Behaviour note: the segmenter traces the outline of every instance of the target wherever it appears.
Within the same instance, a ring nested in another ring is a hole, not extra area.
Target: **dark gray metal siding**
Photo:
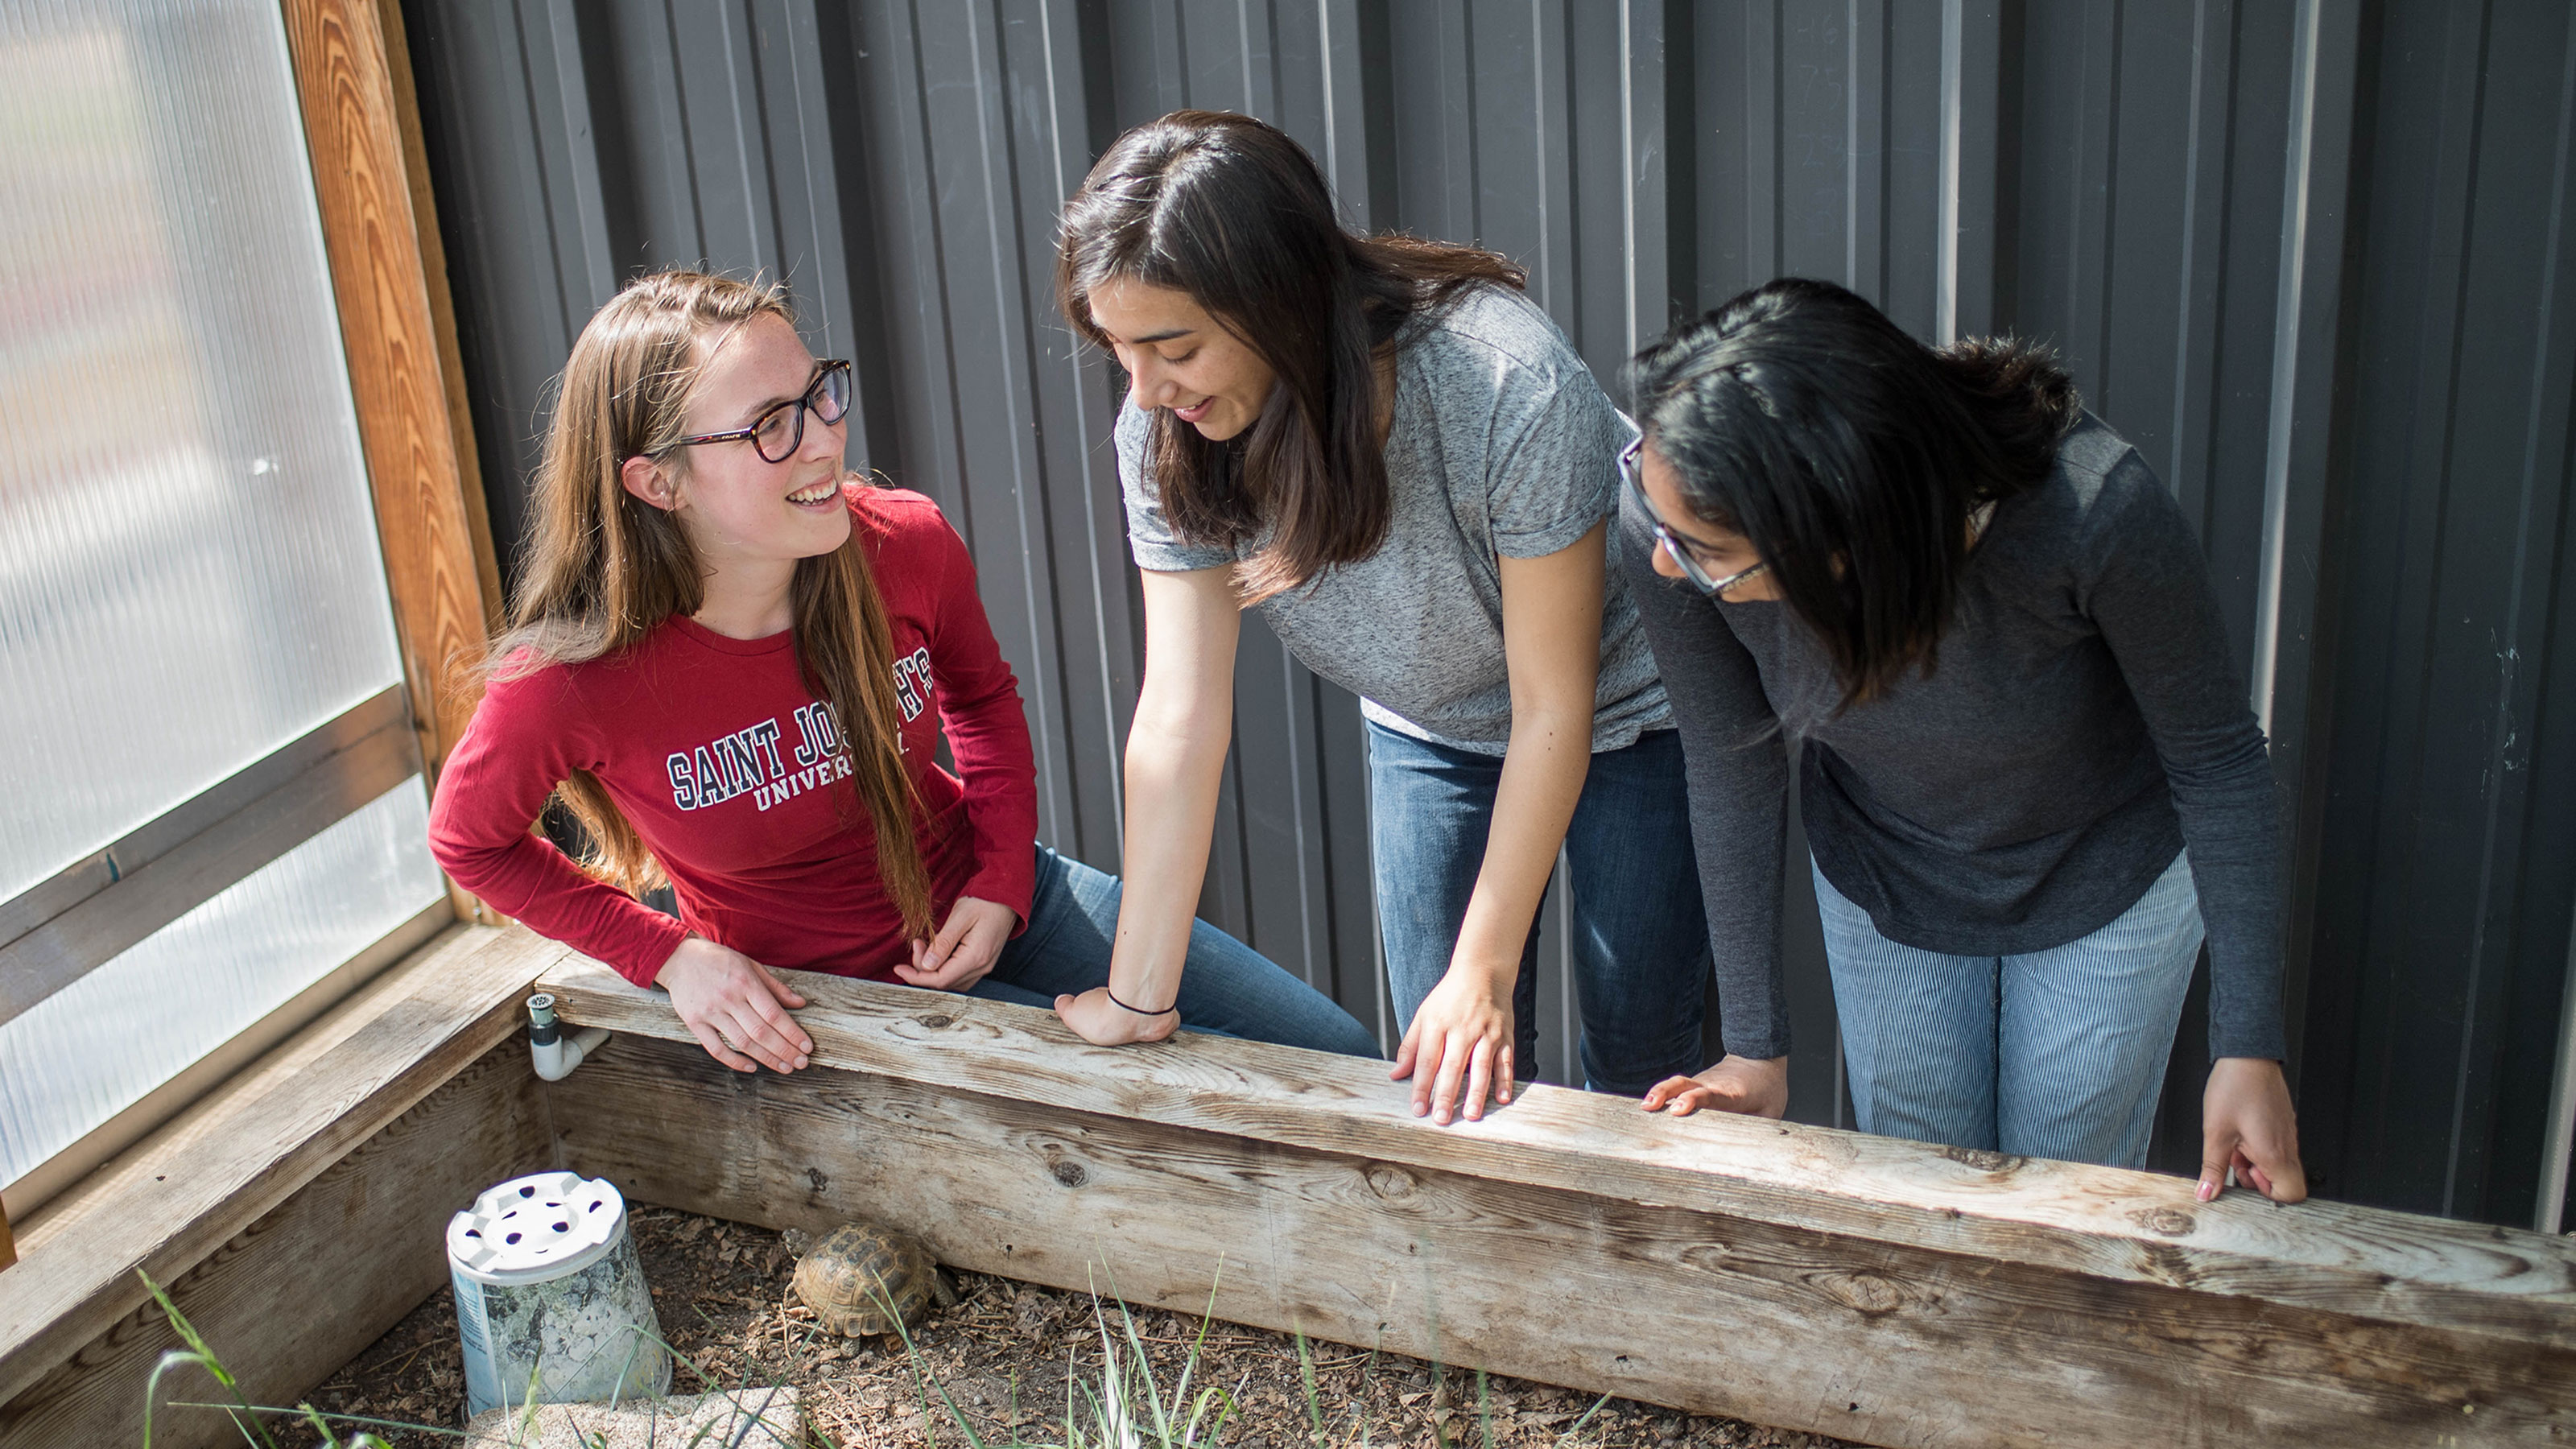
[[[1138,677],[1142,633],[1106,440],[1116,381],[1073,347],[1050,302],[1054,208],[1118,130],[1182,105],[1250,110],[1288,128],[1324,163],[1354,224],[1478,241],[1511,254],[1602,377],[1669,321],[1784,271],[1844,280],[1927,339],[2006,329],[2055,341],[2101,413],[2134,439],[2197,519],[2291,812],[2291,1015],[2308,1155],[2327,1193],[2431,1211],[2526,1221],[2533,1209],[2576,885],[2576,591],[2561,590],[2576,350],[2565,219],[2576,48],[2562,1],[2005,0],[1223,0],[665,0],[407,0],[496,526],[516,531],[546,383],[586,313],[637,268],[687,261],[787,277],[819,350],[857,358],[865,462],[940,499],[967,534],[1037,734],[1046,837],[1105,867],[1118,858],[1118,757]],[[1385,1027],[1371,912],[1362,749],[1354,701],[1290,660],[1256,621],[1248,629],[1206,913]],[[1792,900],[1798,1115],[1840,1116],[1831,1004],[1809,910]],[[2197,1160],[2198,996],[2178,1051],[2158,1161]],[[1542,1070],[1560,1079],[1570,1058],[1555,912],[1550,913]]]

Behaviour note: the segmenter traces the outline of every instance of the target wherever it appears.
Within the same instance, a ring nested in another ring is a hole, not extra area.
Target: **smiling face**
[[[1680,545],[1690,551],[1695,562],[1714,580],[1723,580],[1763,561],[1749,539],[1742,534],[1704,522],[1691,509],[1681,489],[1678,476],[1650,441],[1639,451],[1638,479],[1659,520]],[[1725,590],[1719,597],[1730,603],[1772,601],[1781,598],[1773,577],[1766,571]],[[1683,569],[1664,547],[1657,546],[1651,562],[1658,575],[1676,580],[1687,577]]]
[[[1277,380],[1274,370],[1252,348],[1221,325],[1186,292],[1125,279],[1112,279],[1089,290],[1090,316],[1131,378],[1131,398],[1139,409],[1167,408],[1210,440],[1223,441],[1246,431],[1258,418]]]
[[[690,445],[657,465],[644,458],[629,460],[624,475],[629,491],[670,512],[681,523],[709,580],[780,577],[799,559],[832,552],[848,538],[852,522],[841,489],[847,418],[827,426],[808,411],[800,444],[784,462],[766,462],[747,439]],[[729,331],[700,339],[701,373],[687,408],[686,436],[746,429],[771,406],[802,397],[815,378],[815,360],[787,320],[774,314],[763,314]]]

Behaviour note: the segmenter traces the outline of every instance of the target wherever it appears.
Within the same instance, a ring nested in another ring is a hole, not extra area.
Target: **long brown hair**
[[[538,478],[525,566],[508,626],[487,655],[506,676],[612,656],[636,645],[674,615],[694,614],[704,603],[702,577],[687,535],[675,516],[631,495],[620,480],[623,461],[640,454],[685,478],[687,404],[716,341],[764,314],[793,322],[781,288],[677,269],[637,279],[598,311],[584,328],[566,364]],[[873,821],[879,873],[911,936],[932,931],[929,885],[915,833],[918,808],[901,749],[888,619],[860,534],[871,522],[862,512],[841,548],[797,562],[790,587],[794,649],[804,685],[829,705],[851,758],[851,791],[840,801]],[[660,866],[594,775],[576,770],[555,792],[593,842],[585,869],[636,894],[665,881]]]
[[[1445,305],[1472,283],[1525,286],[1524,271],[1497,253],[1398,235],[1364,236],[1343,229],[1323,173],[1303,147],[1269,124],[1233,113],[1184,110],[1129,131],[1109,148],[1061,213],[1057,278],[1058,303],[1077,334],[1106,349],[1110,342],[1091,319],[1090,292],[1114,279],[1183,291],[1274,369],[1277,381],[1253,426],[1233,440],[1213,442],[1162,409],[1154,415],[1146,465],[1167,518],[1182,539],[1232,548],[1252,538],[1267,540],[1238,569],[1238,584],[1252,600],[1300,586],[1327,566],[1367,558],[1383,544],[1392,511],[1378,416],[1375,358],[1412,318]]]

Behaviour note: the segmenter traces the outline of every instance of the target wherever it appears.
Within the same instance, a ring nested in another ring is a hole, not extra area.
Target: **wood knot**
[[[2192,1214],[2167,1205],[2136,1210],[2129,1214],[2130,1219],[2146,1230],[2164,1236],[2177,1238],[2189,1236],[2196,1230],[2196,1217]]]
[[[1831,1300],[1867,1318],[1876,1318],[1896,1311],[1906,1305],[1907,1295],[1902,1286],[1888,1277],[1872,1272],[1821,1272],[1810,1280]]]
[[[1069,1159],[1059,1158],[1052,1161],[1049,1166],[1050,1175],[1061,1185],[1067,1188],[1079,1188],[1089,1180],[1087,1170],[1080,1164]]]
[[[955,1018],[946,1014],[934,1013],[917,1018],[917,1023],[925,1028],[934,1030],[946,1028],[954,1024]]]
[[[1683,1248],[1677,1256],[1680,1262],[1691,1269],[1708,1272],[1721,1272],[1732,1271],[1733,1255],[1726,1245],[1718,1243],[1695,1243]]]
[[[1943,1157],[1980,1172],[1996,1173],[2014,1170],[2028,1159],[2023,1157],[1990,1150],[1944,1146],[1938,1150]]]
[[[809,1166],[805,1171],[813,1194],[819,1196],[828,1190],[829,1178],[819,1167]]]
[[[1371,1191],[1383,1201],[1405,1201],[1415,1197],[1419,1187],[1418,1181],[1411,1173],[1390,1164],[1372,1163],[1365,1169],[1364,1178]]]

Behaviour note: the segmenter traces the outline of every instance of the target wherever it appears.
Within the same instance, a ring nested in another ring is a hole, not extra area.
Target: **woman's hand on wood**
[[[1650,1111],[1670,1109],[1675,1116],[1686,1116],[1703,1109],[1780,1119],[1788,1101],[1787,1058],[1753,1059],[1730,1055],[1695,1076],[1676,1076],[1657,1084],[1642,1098],[1641,1108]]]
[[[1102,1045],[1119,1045],[1163,1040],[1177,1030],[1181,1021],[1177,1012],[1156,1013],[1133,1011],[1111,999],[1111,989],[1105,986],[1074,995],[1058,995],[1054,1009],[1067,1026],[1087,1042]]]
[[[948,918],[933,940],[912,940],[910,964],[896,963],[894,973],[907,984],[935,990],[967,991],[992,970],[1018,918],[1012,908],[982,899],[960,896],[952,906]]]
[[[1483,857],[1445,975],[1417,1009],[1397,1052],[1391,1076],[1412,1079],[1411,1108],[1441,1124],[1482,1118],[1487,1102],[1507,1104],[1515,1091],[1517,1023],[1512,998],[1521,956],[1591,764],[1607,527],[1596,523],[1583,537],[1553,553],[1533,558],[1499,557],[1503,634],[1512,708],[1510,733],[1492,802]]]
[[[1418,1009],[1399,1047],[1390,1075],[1394,1080],[1413,1079],[1412,1106],[1416,1116],[1428,1114],[1445,1126],[1462,1114],[1467,1120],[1480,1120],[1488,1097],[1497,1105],[1509,1102],[1513,1093],[1516,1020],[1511,997],[1517,966],[1516,960],[1499,972],[1485,972],[1456,961]]]
[[[2232,1057],[2219,1059],[2213,1066],[2204,1094],[2204,1151],[2197,1196],[2203,1203],[2219,1196],[2231,1167],[2238,1179],[2279,1203],[2297,1203],[2307,1197],[2307,1183],[2297,1147],[2295,1115],[2280,1062],[2265,1058]]]
[[[654,984],[666,990],[680,1019],[712,1057],[733,1070],[748,1072],[763,1064],[783,1074],[808,1065],[812,1041],[788,1014],[788,1008],[805,1006],[805,999],[752,959],[712,941],[693,936],[683,941],[662,966]]]

